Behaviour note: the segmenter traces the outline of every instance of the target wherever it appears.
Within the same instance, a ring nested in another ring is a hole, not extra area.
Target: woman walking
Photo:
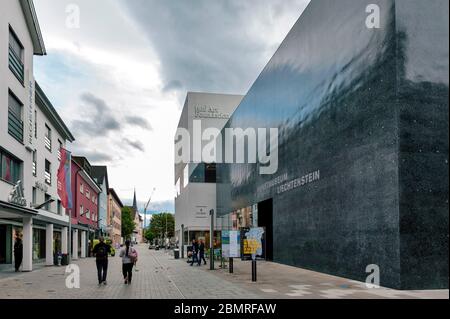
[[[20,267],[22,263],[23,257],[23,246],[22,241],[19,235],[17,235],[16,238],[16,240],[14,244],[14,254],[15,268],[15,272],[19,272]]]
[[[122,248],[119,255],[122,259],[122,269],[124,280],[124,284],[131,284],[132,278],[132,270],[134,265],[137,260],[137,251],[133,248],[131,246],[131,241],[127,240],[125,243],[125,247]]]

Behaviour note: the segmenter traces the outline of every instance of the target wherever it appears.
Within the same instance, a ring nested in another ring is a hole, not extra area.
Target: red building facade
[[[98,229],[99,219],[99,213],[98,200],[101,189],[91,176],[91,166],[87,159],[83,157],[72,157],[71,172],[72,197],[73,209],[71,210],[72,236],[73,258],[81,257],[82,258],[87,257],[89,249],[89,241],[93,240]]]

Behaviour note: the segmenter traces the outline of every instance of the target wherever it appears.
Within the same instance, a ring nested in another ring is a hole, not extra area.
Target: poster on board
[[[241,246],[240,239],[240,232],[238,231],[222,231],[222,257],[227,258],[239,258],[241,257],[240,246]]]
[[[241,256],[242,260],[256,260],[258,257],[261,258],[264,256],[265,249],[264,245],[265,239],[264,237],[265,233],[265,229],[262,227],[257,227],[253,228],[241,228]]]

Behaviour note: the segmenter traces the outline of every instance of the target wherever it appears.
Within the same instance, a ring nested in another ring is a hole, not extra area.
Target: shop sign
[[[35,184],[36,189],[37,189],[45,193],[49,192],[48,191],[48,186],[43,183],[42,183],[38,181],[36,181]]]
[[[223,114],[225,113],[220,112],[218,108],[205,106],[198,106],[196,107],[195,108],[195,115],[194,113],[195,118],[202,118],[207,119],[205,118],[216,119],[228,119],[231,117],[227,114]]]
[[[197,219],[204,219],[208,218],[209,214],[207,207],[208,206],[197,206],[196,209],[196,213],[195,215]]]
[[[34,113],[34,104],[35,106],[34,97],[34,85],[33,80],[29,80],[28,93],[28,103],[26,115],[27,125],[28,128],[27,133],[27,143],[26,147],[29,151],[33,149],[34,127],[33,119]],[[29,77],[31,78],[30,74]]]
[[[18,181],[16,185],[15,185],[8,198],[8,202],[16,205],[25,207],[27,206],[27,202],[24,196],[23,188],[22,186],[22,182],[20,181]]]

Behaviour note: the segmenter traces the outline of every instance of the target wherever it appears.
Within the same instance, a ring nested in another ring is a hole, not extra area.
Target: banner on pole
[[[64,149],[60,148],[61,156],[60,166],[58,170],[57,177],[57,186],[58,196],[60,197],[62,206],[67,209],[72,209],[72,200],[71,177],[71,153]]]

